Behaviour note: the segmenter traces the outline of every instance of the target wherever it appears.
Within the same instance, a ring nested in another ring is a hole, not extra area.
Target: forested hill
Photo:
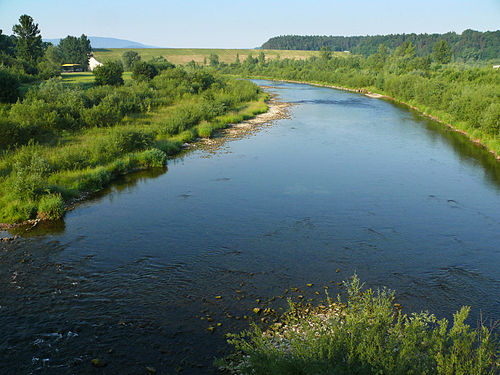
[[[399,34],[368,36],[309,36],[289,35],[274,37],[270,39],[262,45],[262,49],[303,50],[320,50],[323,46],[328,47],[333,51],[348,51],[366,56],[376,53],[380,44],[386,45],[389,49],[393,50],[407,40],[411,41],[416,48],[416,55],[423,56],[430,54],[435,43],[441,40],[446,40],[456,60],[487,60],[500,58],[500,30],[494,31],[480,32],[472,30],[465,30],[461,35],[454,32],[442,34]]]

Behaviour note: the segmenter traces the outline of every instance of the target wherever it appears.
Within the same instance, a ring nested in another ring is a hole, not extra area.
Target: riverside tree
[[[17,57],[28,65],[29,70],[36,70],[35,65],[43,55],[43,46],[41,34],[37,24],[35,24],[32,17],[26,14],[19,17],[19,23],[13,26],[13,32],[16,37],[15,49]]]

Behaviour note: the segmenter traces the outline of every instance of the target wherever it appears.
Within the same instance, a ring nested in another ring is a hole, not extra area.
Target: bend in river
[[[2,338],[0,345],[0,367],[7,373],[32,373],[41,374],[94,373],[90,359],[97,358],[107,363],[106,372],[126,374],[144,372],[145,366],[155,367],[159,373],[208,373],[214,356],[222,356],[225,349],[224,332],[237,332],[247,327],[252,308],[268,301],[273,308],[286,307],[286,301],[278,296],[298,297],[289,289],[296,286],[305,299],[323,296],[323,286],[329,286],[331,295],[338,293],[337,284],[356,272],[369,287],[391,287],[406,311],[427,310],[447,319],[462,305],[471,305],[471,323],[475,323],[481,310],[485,318],[500,320],[500,166],[488,152],[467,141],[464,137],[413,112],[390,103],[347,92],[299,84],[259,81],[290,104],[291,119],[279,120],[242,139],[228,142],[214,154],[199,148],[170,163],[167,172],[155,170],[124,178],[104,193],[67,214],[63,223],[43,226],[21,241],[0,245],[0,322]],[[206,328],[216,326],[214,334]]]

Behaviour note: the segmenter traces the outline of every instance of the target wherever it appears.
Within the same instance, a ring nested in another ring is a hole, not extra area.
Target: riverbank
[[[480,321],[475,329],[464,323],[471,308],[463,307],[454,314],[453,324],[449,328],[447,319],[438,320],[428,312],[413,313],[409,316],[401,312],[402,306],[395,302],[395,292],[386,289],[378,290],[365,289],[355,274],[350,280],[343,283],[347,290],[347,299],[344,303],[340,294],[335,301],[327,296],[326,301],[316,305],[289,301],[289,309],[280,317],[279,322],[263,328],[255,324],[244,333],[230,335],[229,343],[235,347],[235,353],[222,360],[217,360],[216,365],[226,373],[242,375],[253,374],[270,374],[274,375],[324,373],[355,374],[405,374],[409,373],[444,374],[459,372],[465,374],[496,374],[499,368],[499,355],[500,343],[489,328]]]
[[[291,83],[306,84],[318,87],[324,87],[329,88],[361,94],[368,97],[376,99],[382,99],[394,102],[395,103],[403,105],[415,111],[424,116],[445,126],[453,131],[461,134],[468,138],[473,143],[484,148],[493,155],[498,162],[500,162],[500,152],[488,146],[487,141],[480,138],[473,137],[470,133],[451,124],[443,120],[437,116],[426,112],[417,106],[408,103],[387,95],[373,91],[370,91],[365,88],[352,88],[327,84],[318,82],[292,80],[274,79],[267,77],[258,77],[258,79],[262,79]]]
[[[240,138],[253,131],[260,126],[267,124],[275,120],[289,117],[287,109],[291,104],[279,101],[276,96],[270,97],[264,92],[258,101],[249,103],[239,111],[230,115],[225,115],[218,118],[210,123],[203,123],[203,131],[208,132],[207,136],[201,137],[201,131],[185,133],[174,140],[181,146],[169,153],[169,160],[176,157],[187,149],[195,148],[199,146],[211,148],[214,153],[227,139],[234,138]],[[63,214],[74,209],[110,184],[119,177],[128,174],[151,168],[153,166],[134,166],[129,169],[113,172],[108,175],[108,180],[100,184],[99,188],[91,191],[84,191],[77,196],[66,201],[64,205]],[[53,219],[46,217],[39,217],[33,219],[25,220],[19,223],[0,223],[0,230],[5,230],[19,228],[30,230],[34,228],[44,221],[49,221]],[[12,241],[18,237],[2,237],[0,240],[5,241]]]

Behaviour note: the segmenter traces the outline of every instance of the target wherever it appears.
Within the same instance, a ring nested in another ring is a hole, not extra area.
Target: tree
[[[0,102],[15,102],[19,95],[19,83],[15,76],[10,72],[6,69],[0,66]]]
[[[320,50],[320,55],[321,59],[326,61],[331,59],[331,51],[329,47],[327,46],[322,46]]]
[[[209,63],[211,67],[217,67],[219,64],[219,56],[216,54],[210,54],[209,59]]]
[[[141,61],[137,61],[134,65],[132,69],[132,77],[134,80],[141,81],[146,81],[150,80],[155,77],[158,73],[158,71],[154,65],[150,63]]]
[[[88,59],[92,50],[91,47],[90,42],[86,36],[83,33],[80,38],[72,36],[68,36],[65,38],[60,40],[58,47],[64,63],[80,64],[84,70],[88,70]]]
[[[403,57],[413,58],[415,55],[415,47],[411,41],[409,39],[395,49],[394,53],[394,56]]]
[[[42,59],[38,65],[39,77],[46,80],[47,79],[55,77],[60,76],[61,72],[62,57],[59,49],[53,45],[49,45],[45,51],[44,55]]]
[[[157,56],[159,57],[152,57],[148,62],[148,63],[153,65],[159,73],[160,72],[166,70],[175,68],[175,65],[162,56]]]
[[[14,25],[12,29],[16,37],[16,44],[15,48],[17,57],[32,66],[34,66],[43,55],[43,48],[42,39],[38,25],[33,22],[33,18],[27,15],[22,15],[19,19],[19,24]]]
[[[123,67],[121,61],[106,61],[100,66],[96,67],[93,71],[95,78],[95,82],[99,85],[123,85],[124,82],[122,77],[123,71]]]
[[[2,34],[2,30],[0,28],[0,55],[4,55],[14,56],[15,52],[15,42],[14,38],[4,34]]]
[[[436,63],[442,64],[446,64],[450,62],[451,60],[452,55],[448,44],[445,40],[441,40],[434,45],[433,50],[433,56]]]
[[[141,60],[141,56],[135,51],[127,51],[122,54],[122,58],[125,70],[129,70],[133,68],[135,64]]]
[[[259,54],[258,60],[259,64],[264,65],[265,63],[265,55],[263,51],[262,50]]]

